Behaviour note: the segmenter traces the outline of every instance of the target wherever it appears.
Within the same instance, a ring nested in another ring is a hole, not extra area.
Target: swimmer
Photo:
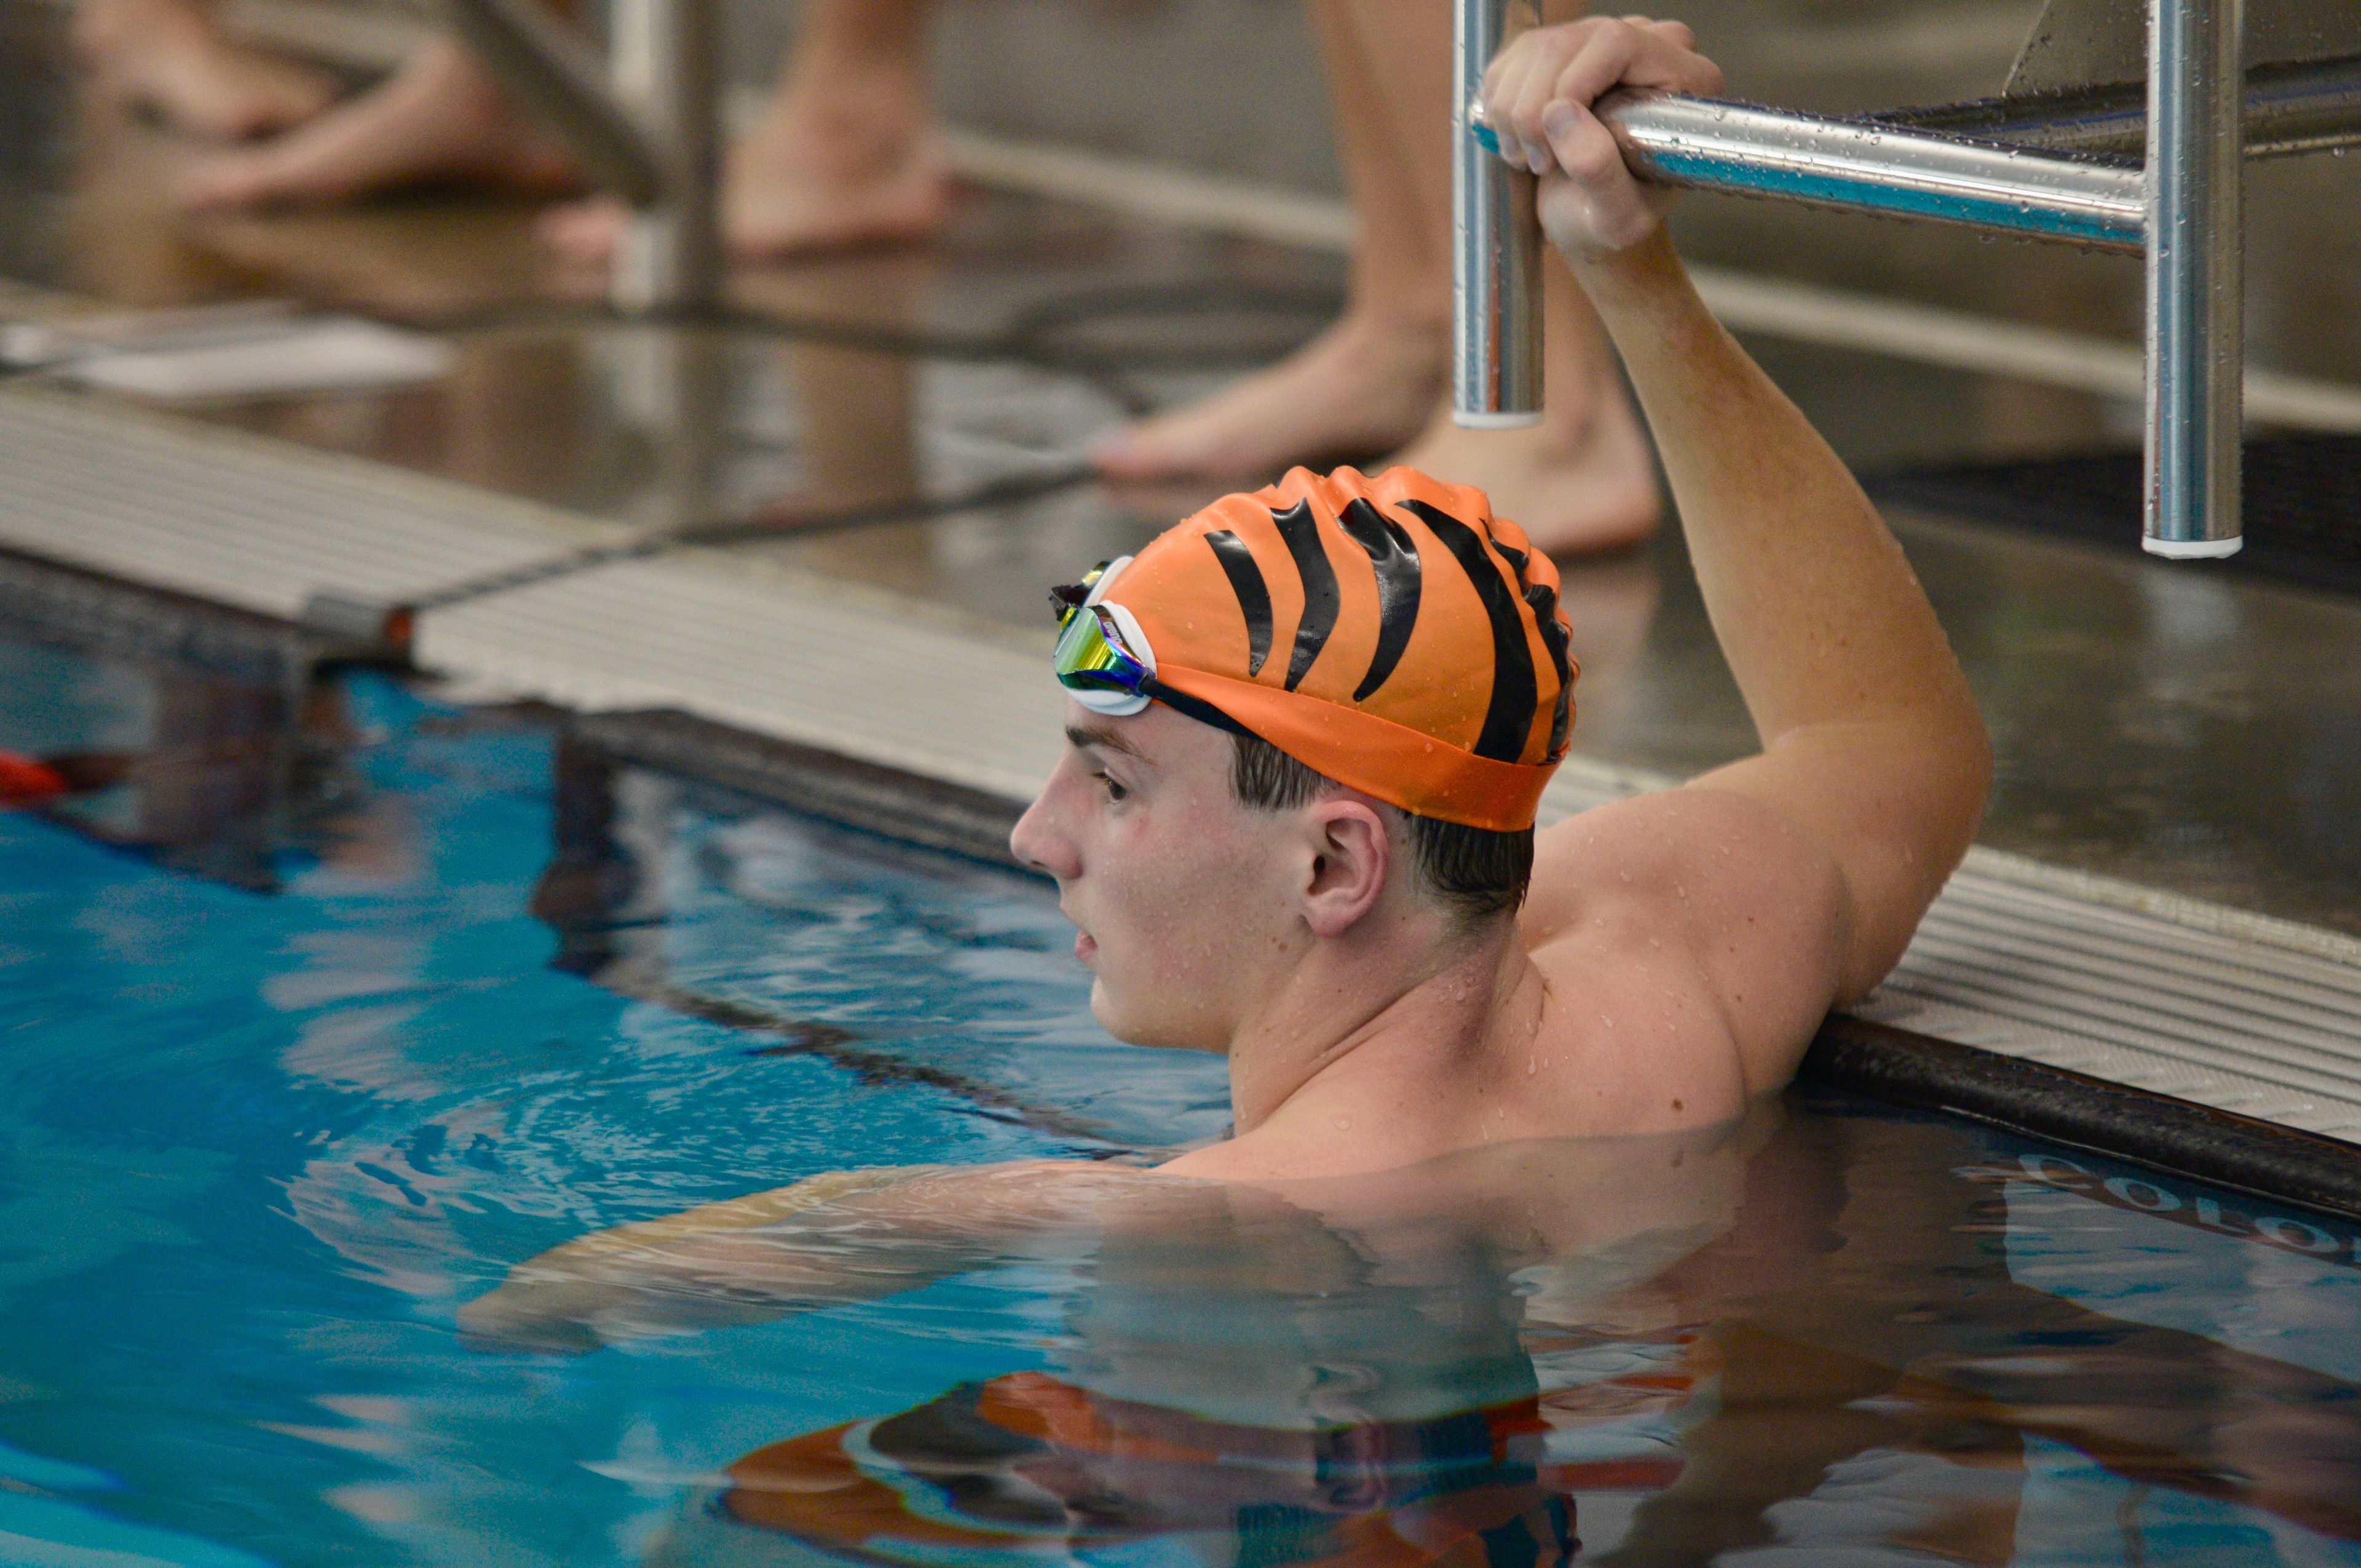
[[[1521,1140],[1698,1130],[1729,1124],[1788,1081],[1828,1011],[1864,996],[1891,970],[1973,834],[1991,784],[1990,744],[1960,670],[1897,543],[1826,443],[1704,307],[1662,226],[1668,192],[1638,185],[1591,104],[1619,88],[1712,93],[1721,78],[1679,23],[1598,18],[1528,33],[1492,64],[1486,104],[1505,147],[1540,175],[1540,219],[1620,348],[1658,443],[1715,632],[1761,734],[1762,752],[1673,789],[1602,806],[1534,833],[1539,797],[1565,749],[1575,677],[1553,566],[1480,493],[1399,468],[1371,479],[1347,468],[1224,499],[1058,597],[1069,750],[1011,836],[1016,856],[1056,879],[1101,1023],[1121,1040],[1226,1054],[1235,1133],[1144,1172],[1070,1161],[838,1176],[584,1239],[524,1264],[462,1316],[473,1331],[588,1346],[632,1330],[652,1298],[716,1306],[836,1299],[900,1288],[1039,1227],[1079,1223],[1159,1186],[1353,1179]],[[777,1241],[823,1210],[829,1234],[879,1238],[880,1263],[849,1268]]]

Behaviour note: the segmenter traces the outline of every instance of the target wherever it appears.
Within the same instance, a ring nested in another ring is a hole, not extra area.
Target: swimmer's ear
[[[1309,838],[1309,865],[1303,893],[1303,914],[1314,935],[1323,938],[1342,937],[1371,912],[1383,892],[1393,859],[1386,822],[1378,808],[1357,795],[1334,794],[1305,808],[1305,830]]]

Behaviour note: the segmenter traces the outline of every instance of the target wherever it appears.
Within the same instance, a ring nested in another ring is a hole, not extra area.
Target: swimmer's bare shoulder
[[[1565,820],[1537,835],[1532,894],[1520,917],[1520,934],[1545,988],[1543,1015],[1528,1066],[1533,1088],[1556,1102],[1564,1134],[1651,1132],[1723,1122],[1787,1080],[1836,992],[1849,910],[1841,871],[1823,846],[1773,807],[1727,790],[1675,789],[1603,806]]]

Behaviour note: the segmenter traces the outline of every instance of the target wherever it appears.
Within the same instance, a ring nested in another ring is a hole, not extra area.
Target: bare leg
[[[1544,256],[1544,415],[1540,424],[1520,431],[1466,431],[1452,422],[1447,397],[1439,402],[1424,433],[1393,458],[1453,481],[1485,488],[1496,511],[1519,522],[1537,545],[1555,554],[1615,549],[1645,539],[1655,528],[1661,510],[1653,465],[1636,412],[1614,372],[1596,315],[1557,256]],[[1397,0],[1360,0],[1391,29],[1387,47],[1397,60],[1420,49],[1444,53],[1431,37],[1439,10]],[[1418,178],[1434,235],[1450,234],[1450,151],[1447,132],[1439,132],[1437,148],[1421,148]],[[1543,14],[1551,23],[1574,19],[1587,9],[1578,0],[1543,0]],[[1448,109],[1436,112],[1435,124],[1448,126]]]
[[[1437,9],[1423,0],[1320,0],[1310,7],[1330,89],[1345,181],[1360,225],[1345,313],[1332,327],[1287,359],[1200,404],[1143,422],[1110,436],[1094,455],[1101,472],[1118,481],[1257,477],[1299,461],[1368,457],[1408,441],[1422,425],[1438,393],[1448,328],[1448,259],[1416,178],[1417,150],[1404,140],[1404,127],[1429,128],[1440,148],[1451,91],[1448,49],[1436,56],[1437,29],[1422,25],[1423,49],[1400,53],[1366,25],[1376,11]]]
[[[1339,142],[1362,235],[1356,250],[1353,297],[1344,321],[1299,355],[1202,405],[1146,422],[1115,438],[1100,463],[1110,477],[1259,477],[1291,462],[1399,450],[1394,459],[1483,489],[1545,550],[1569,554],[1613,548],[1647,537],[1661,511],[1652,461],[1635,413],[1612,371],[1597,322],[1560,262],[1548,258],[1546,412],[1541,425],[1525,431],[1465,432],[1451,423],[1442,382],[1448,341],[1451,84],[1445,8],[1431,0],[1332,0],[1316,10],[1336,104]],[[1578,5],[1552,4],[1553,20],[1580,14]],[[1415,415],[1405,418],[1404,393],[1416,388]],[[1350,344],[1362,356],[1350,364],[1338,350]],[[1352,438],[1385,431],[1355,452]]]
[[[1423,433],[1392,459],[1441,477],[1485,488],[1496,512],[1517,521],[1539,547],[1556,555],[1619,549],[1648,538],[1660,520],[1662,504],[1648,439],[1607,355],[1602,329],[1565,265],[1553,252],[1544,258],[1545,302],[1544,411],[1540,424],[1521,430],[1471,431],[1455,425],[1446,399]]]
[[[447,38],[429,43],[389,82],[280,138],[258,147],[221,152],[192,167],[177,194],[183,204],[196,209],[342,201],[421,182],[456,180],[538,192],[569,189],[577,182],[570,158],[526,121],[463,46]]]
[[[725,240],[741,259],[765,260],[812,251],[921,238],[939,226],[948,203],[948,184],[933,134],[933,108],[926,41],[933,0],[812,0],[763,117],[730,150],[722,202]],[[612,201],[594,201],[554,212],[543,224],[543,237],[568,259],[603,261],[611,256],[627,214]]]
[[[234,41],[220,31],[208,6],[196,0],[78,0],[72,28],[74,49],[111,99],[127,107],[150,111],[179,128],[214,138],[235,140],[276,132],[324,111],[335,96],[335,82],[323,71]]]

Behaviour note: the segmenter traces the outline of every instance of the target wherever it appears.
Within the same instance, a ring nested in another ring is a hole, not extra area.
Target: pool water
[[[1152,1565],[1682,1563],[2361,1563],[2361,1249],[2339,1223],[1943,1119],[1799,1091],[1741,1128],[1668,1147],[1642,1140],[1533,1147],[1378,1194],[1194,1199],[1180,1222],[1045,1234],[847,1305],[734,1304],[729,1321],[565,1356],[468,1341],[456,1317],[521,1260],[585,1232],[846,1168],[1060,1157],[1124,1161],[1223,1134],[1229,1113],[1218,1059],[1120,1047],[1099,1033],[1049,890],[1023,877],[811,823],[625,761],[547,717],[450,708],[378,674],[254,678],[0,632],[0,749],[83,760],[84,791],[0,820],[0,1562],[58,1564],[816,1563]]]

